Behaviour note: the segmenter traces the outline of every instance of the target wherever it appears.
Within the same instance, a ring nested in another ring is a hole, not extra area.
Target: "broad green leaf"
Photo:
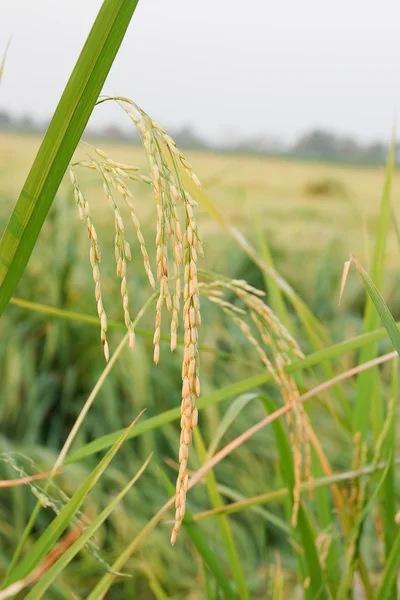
[[[136,8],[138,0],[104,0],[90,33],[61,98],[23,188],[0,243],[0,317],[3,312],[24,270],[65,172],[85,128]]]
[[[115,507],[139,478],[146,468],[151,458],[151,454],[136,474],[124,488],[94,520],[89,526],[85,528],[79,538],[67,549],[59,560],[44,574],[26,597],[26,600],[38,600],[43,597],[49,587],[76,555],[85,545],[109,516]]]

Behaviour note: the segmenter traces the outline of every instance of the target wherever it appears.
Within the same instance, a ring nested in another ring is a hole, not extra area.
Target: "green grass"
[[[228,587],[235,589],[233,554],[239,559],[249,597],[257,597],[268,584],[267,571],[275,568],[275,551],[281,555],[285,594],[292,593],[297,571],[305,582],[317,563],[304,563],[295,548],[305,546],[318,534],[310,532],[322,527],[336,549],[311,577],[316,585],[304,593],[331,594],[340,565],[339,556],[346,552],[347,536],[338,532],[329,485],[336,480],[326,477],[327,494],[321,507],[303,493],[305,515],[296,530],[288,535],[273,519],[291,522],[284,495],[273,495],[281,482],[281,451],[267,428],[229,454],[212,470],[212,500],[201,486],[190,491],[188,520],[173,551],[169,546],[169,528],[162,525],[160,509],[168,499],[157,465],[175,456],[178,433],[173,423],[179,416],[179,358],[163,353],[158,369],[151,365],[152,315],[145,316],[138,327],[138,345],[134,353],[124,349],[102,384],[94,403],[83,421],[56,487],[44,493],[53,503],[62,491],[76,492],[76,478],[88,477],[88,469],[96,467],[96,457],[115,442],[131,416],[146,407],[146,413],[128,435],[136,446],[120,451],[108,476],[108,470],[90,494],[97,504],[110,503],[109,486],[127,485],[126,463],[132,475],[154,450],[153,460],[135,487],[136,497],[126,501],[122,511],[111,513],[109,526],[96,552],[48,570],[53,583],[45,593],[56,598],[65,588],[98,598],[112,585],[115,599],[139,592],[144,598],[181,596],[193,589],[199,576],[211,597],[228,597]],[[64,193],[53,208],[17,293],[25,300],[15,300],[0,323],[1,333],[9,342],[1,348],[1,371],[7,393],[2,403],[3,451],[15,450],[33,456],[36,466],[26,465],[22,456],[17,461],[29,472],[51,468],[81,408],[104,367],[97,339],[97,318],[93,313],[90,269],[80,257],[82,245],[78,227],[64,231],[65,218],[75,220],[71,198]],[[201,433],[209,449],[208,459],[221,447],[263,417],[259,400],[241,394],[264,388],[279,407],[279,394],[246,344],[224,318],[203,302],[202,366]],[[374,342],[385,348],[392,328],[375,330],[361,335],[361,319],[345,303],[345,311],[336,307],[334,321],[323,323],[325,329],[339,342],[308,354],[288,367],[288,373],[301,373],[301,386],[305,391],[324,381],[327,364],[335,376],[354,364],[359,350]],[[334,471],[350,470],[353,441],[347,427],[332,424],[332,411],[340,413],[344,407],[330,390],[317,395],[310,410]],[[276,307],[303,345],[312,348],[298,312],[283,297],[279,286],[267,276],[266,285]],[[242,498],[224,534],[216,531],[212,517],[196,523],[196,514],[210,508],[221,510],[237,498]],[[21,489],[12,497],[11,512],[19,506],[19,528],[28,522],[32,510],[33,490]],[[369,525],[361,530],[366,545],[378,543],[371,516],[378,506],[387,506],[383,494],[386,478],[375,499],[362,519]],[[239,249],[230,248],[236,260],[225,257],[225,272],[241,278],[241,264],[251,265]],[[373,574],[364,583],[377,589],[381,565],[369,551],[362,551],[361,557]],[[122,328],[118,306],[111,310],[110,333],[114,350]],[[262,495],[272,495],[272,521],[252,509]],[[105,255],[107,294],[118,294],[111,277],[112,266]],[[142,276],[137,275],[133,283],[139,291],[136,307],[147,298]],[[335,330],[335,321],[350,324],[351,337],[340,339]],[[340,387],[350,409],[355,390],[350,380]],[[389,395],[391,373],[384,369],[380,377],[383,397]],[[17,540],[4,534],[4,545],[11,559]],[[47,528],[49,509],[41,509],[37,527]],[[134,578],[120,580],[104,569],[124,570]],[[263,287],[263,275],[254,269],[250,281]],[[214,252],[210,220],[204,244],[210,239],[208,254]],[[324,473],[317,458],[314,464],[316,483]],[[344,298],[354,290],[355,276],[348,279]],[[58,255],[43,250],[57,239]],[[348,527],[357,522],[357,514],[347,515]],[[273,250],[275,268],[279,268],[279,250]],[[49,286],[47,295],[41,282],[46,272]],[[149,564],[149,551],[153,567],[149,571],[136,564]],[[341,264],[339,268],[335,293],[338,301]],[[7,477],[16,476],[6,461]],[[201,465],[201,454],[193,459],[193,466]],[[173,480],[174,474],[167,468],[164,476]],[[96,557],[99,553],[109,566],[105,567]],[[159,549],[155,560],[152,551],[155,543]],[[387,547],[389,553],[396,544],[394,539]],[[339,494],[343,484],[338,476]],[[39,275],[39,285],[33,286]]]

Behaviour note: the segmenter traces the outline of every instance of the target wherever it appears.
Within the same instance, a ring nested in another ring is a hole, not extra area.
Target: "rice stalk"
[[[305,412],[296,383],[293,377],[285,372],[285,368],[293,362],[292,357],[295,356],[300,358],[304,356],[299,346],[271,309],[261,300],[265,293],[247,284],[245,280],[230,280],[222,279],[213,274],[204,273],[212,282],[200,284],[200,290],[212,303],[216,305],[233,321],[256,351],[259,358],[281,391],[284,402],[289,409],[286,414],[294,466],[295,485],[293,491],[293,500],[292,523],[294,528],[297,524],[297,517],[300,504],[300,493],[303,469],[303,464],[305,476],[309,483],[310,495],[312,490],[311,458],[309,432],[311,425]],[[239,307],[223,295],[228,293],[234,294],[243,304],[244,308]]]
[[[103,150],[87,146],[90,159],[71,164],[71,178],[79,211],[86,221],[92,246],[90,257],[96,285],[96,297],[101,325],[101,336],[107,361],[109,356],[106,338],[107,320],[101,299],[100,276],[98,265],[100,258],[95,231],[89,212],[89,206],[80,189],[74,169],[77,165],[97,171],[102,178],[104,194],[114,213],[115,231],[115,257],[117,264],[117,274],[121,279],[121,292],[125,324],[128,330],[130,345],[134,349],[135,334],[129,308],[127,276],[127,264],[131,257],[131,248],[125,236],[124,223],[112,190],[117,191],[129,208],[144,261],[144,267],[151,286],[156,286],[135,206],[134,197],[124,180],[144,182],[152,186],[157,215],[155,242],[158,289],[153,340],[155,365],[160,361],[160,349],[162,310],[165,305],[171,315],[170,326],[170,347],[172,352],[176,348],[181,304],[181,266],[183,266],[183,305],[182,309],[184,352],[182,367],[181,430],[179,452],[179,470],[176,487],[175,522],[170,543],[175,543],[185,513],[188,478],[187,464],[193,429],[197,424],[198,418],[196,399],[200,395],[198,333],[201,322],[197,268],[198,256],[203,254],[201,239],[196,220],[195,211],[197,204],[184,186],[180,171],[184,171],[196,186],[200,183],[191,166],[170,136],[133,102],[123,97],[102,99],[117,101],[138,130],[147,159],[150,177],[140,174],[137,167],[116,162]],[[173,258],[173,277],[170,277],[169,250]],[[170,280],[174,279],[174,290],[171,296]],[[182,229],[180,212],[184,219],[184,226]],[[95,152],[96,158],[90,156],[90,151]]]

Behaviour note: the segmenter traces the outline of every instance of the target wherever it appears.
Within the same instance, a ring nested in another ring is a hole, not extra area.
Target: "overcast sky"
[[[278,135],[289,141],[311,126],[322,126],[353,134],[364,140],[389,137],[392,122],[400,107],[400,47],[399,42],[400,0],[193,0],[140,0],[122,47],[103,90],[108,94],[129,96],[164,125],[174,127],[189,123],[205,136],[216,139],[229,132],[236,136],[262,133]],[[12,41],[0,90],[0,107],[16,114],[29,113],[41,118],[51,115],[100,6],[102,0],[0,0],[0,56],[10,36]],[[103,106],[96,109],[94,123],[124,123],[116,107]]]

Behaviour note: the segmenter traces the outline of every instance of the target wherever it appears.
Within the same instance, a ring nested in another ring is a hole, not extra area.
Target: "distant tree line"
[[[381,141],[376,141],[368,144],[360,142],[349,136],[340,135],[321,129],[315,129],[303,135],[291,145],[286,145],[278,139],[262,135],[237,141],[232,140],[216,143],[211,143],[205,140],[189,125],[174,131],[170,129],[172,136],[180,147],[188,149],[199,149],[219,151],[234,153],[247,153],[276,156],[285,156],[313,160],[367,164],[381,164],[385,162],[388,150],[388,144]],[[8,112],[0,110],[0,131],[5,132],[9,131],[29,134],[42,133],[47,129],[48,122],[38,122],[28,115],[17,117],[11,116]],[[93,139],[111,139],[115,141],[128,142],[136,144],[140,143],[139,137],[133,129],[125,130],[113,123],[100,128],[87,128],[87,136]],[[400,144],[396,149],[397,160],[400,160]]]

